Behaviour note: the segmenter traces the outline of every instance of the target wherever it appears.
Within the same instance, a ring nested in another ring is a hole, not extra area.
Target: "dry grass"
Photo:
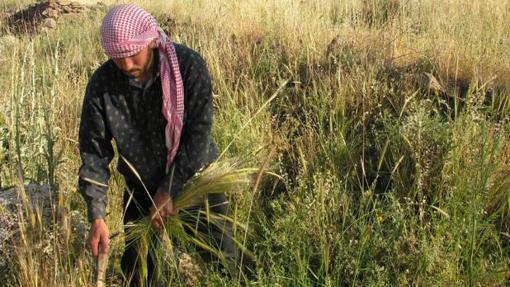
[[[506,1],[430,0],[258,1],[176,1],[136,1],[169,26],[174,39],[200,52],[206,60],[213,79],[216,108],[214,138],[221,149],[231,145],[224,157],[242,157],[246,166],[260,166],[274,147],[275,153],[268,166],[282,176],[279,181],[263,180],[256,194],[246,189],[233,196],[235,217],[248,224],[255,235],[246,244],[262,260],[250,268],[254,284],[273,286],[406,285],[504,285],[508,280],[508,245],[508,166],[510,54],[510,4]],[[11,277],[14,286],[85,286],[92,282],[94,264],[70,225],[70,214],[84,214],[84,203],[75,191],[78,166],[77,128],[84,87],[93,69],[106,59],[99,46],[98,31],[104,10],[72,19],[51,32],[34,37],[5,38],[0,39],[0,117],[5,118],[7,153],[0,172],[3,186],[19,185],[16,170],[21,167],[26,182],[52,183],[59,195],[58,216],[43,225],[30,213],[22,224],[28,239],[20,243],[18,262]],[[115,171],[110,182],[108,223],[113,233],[121,230],[123,180]],[[108,284],[117,282],[119,256],[123,249],[122,239],[113,241]],[[37,247],[49,226],[60,236],[49,240],[55,251],[49,257]],[[203,285],[239,284],[206,269]],[[0,4],[0,9],[14,10],[30,2],[6,0]],[[266,108],[259,110],[277,92]]]

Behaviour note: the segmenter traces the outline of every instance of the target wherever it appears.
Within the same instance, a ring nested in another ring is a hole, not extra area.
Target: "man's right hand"
[[[109,231],[107,226],[103,219],[95,219],[92,223],[87,240],[87,244],[89,247],[94,257],[96,257],[101,253],[108,253],[109,247]]]

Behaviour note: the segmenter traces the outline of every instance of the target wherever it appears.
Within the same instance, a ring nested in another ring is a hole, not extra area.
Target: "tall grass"
[[[248,283],[265,286],[416,285],[450,286],[507,285],[510,265],[509,99],[510,3],[506,1],[429,0],[389,1],[288,1],[175,1],[169,2],[140,1],[172,35],[175,40],[200,52],[206,60],[213,79],[216,109],[213,135],[221,150],[230,145],[225,158],[242,157],[246,166],[260,166],[274,148],[268,166],[282,177],[278,180],[263,179],[256,194],[247,188],[231,196],[233,216],[246,224],[255,236],[245,242],[259,260],[244,270]],[[85,213],[84,203],[76,192],[76,174],[80,163],[77,151],[77,128],[84,87],[93,70],[106,58],[99,47],[98,30],[104,10],[64,20],[55,31],[33,37],[21,36],[17,42],[2,41],[0,59],[0,113],[5,120],[5,162],[0,170],[3,186],[21,186],[23,182],[49,183],[55,191],[55,216],[45,221],[27,211],[21,225],[25,240],[20,243],[10,277],[13,286],[85,286],[93,282],[94,263],[73,227]],[[121,230],[123,179],[114,171],[110,184],[108,224],[113,233]],[[123,246],[122,236],[113,241],[107,284],[116,285],[119,278],[119,261]],[[223,277],[207,266],[201,284],[206,285],[240,284],[238,278]],[[0,8],[13,9],[29,2],[5,1]],[[277,96],[263,110],[259,109],[278,91]],[[48,241],[51,249],[38,248]]]
[[[185,280],[174,278],[181,268],[177,261],[176,253],[182,253],[184,248],[188,252],[190,245],[207,252],[233,274],[241,267],[236,267],[236,262],[227,262],[232,259],[225,258],[221,250],[207,232],[214,230],[222,233],[227,232],[227,224],[232,225],[231,230],[237,230],[246,236],[248,232],[246,225],[236,219],[224,214],[217,214],[210,209],[214,208],[206,199],[208,195],[223,193],[229,195],[249,186],[256,172],[263,173],[264,169],[244,168],[237,168],[232,164],[225,161],[216,161],[193,176],[184,186],[182,191],[173,199],[173,206],[174,210],[180,210],[178,214],[166,220],[162,231],[155,231],[151,226],[151,218],[148,216],[136,221],[127,224],[129,231],[125,235],[126,242],[137,242],[139,249],[138,261],[143,262],[141,266],[142,274],[141,278],[142,284],[148,280],[147,260],[153,260],[154,266],[152,284],[158,285],[174,285]],[[233,244],[240,250],[241,254],[255,260],[254,255],[245,247],[244,243],[233,238]],[[219,206],[228,202],[218,202]],[[146,191],[150,197],[149,191]]]

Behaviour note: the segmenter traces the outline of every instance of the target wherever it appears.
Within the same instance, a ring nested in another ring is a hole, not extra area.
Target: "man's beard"
[[[123,71],[129,78],[133,78],[134,79],[139,78],[142,74],[142,69],[140,68],[133,68],[135,69],[131,69],[128,71]]]

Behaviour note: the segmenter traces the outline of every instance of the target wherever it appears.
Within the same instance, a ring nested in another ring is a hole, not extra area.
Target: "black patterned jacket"
[[[175,45],[184,87],[185,97],[183,128],[179,149],[168,173],[165,175],[165,168],[167,149],[165,145],[164,131],[166,122],[161,112],[162,104],[162,92],[158,69],[159,57],[155,58],[157,65],[152,79],[143,86],[121,72],[111,60],[107,61],[95,71],[88,83],[83,104],[79,132],[79,147],[82,163],[79,173],[79,191],[87,203],[89,220],[105,217],[108,183],[110,172],[108,167],[114,155],[112,139],[115,143],[118,151],[136,170],[151,193],[160,188],[169,191],[174,198],[180,191],[184,183],[201,168],[217,158],[218,151],[211,138],[211,129],[213,121],[213,108],[211,80],[205,63],[198,53],[182,45]],[[125,177],[128,186],[140,185],[140,181],[121,157],[116,169]]]

